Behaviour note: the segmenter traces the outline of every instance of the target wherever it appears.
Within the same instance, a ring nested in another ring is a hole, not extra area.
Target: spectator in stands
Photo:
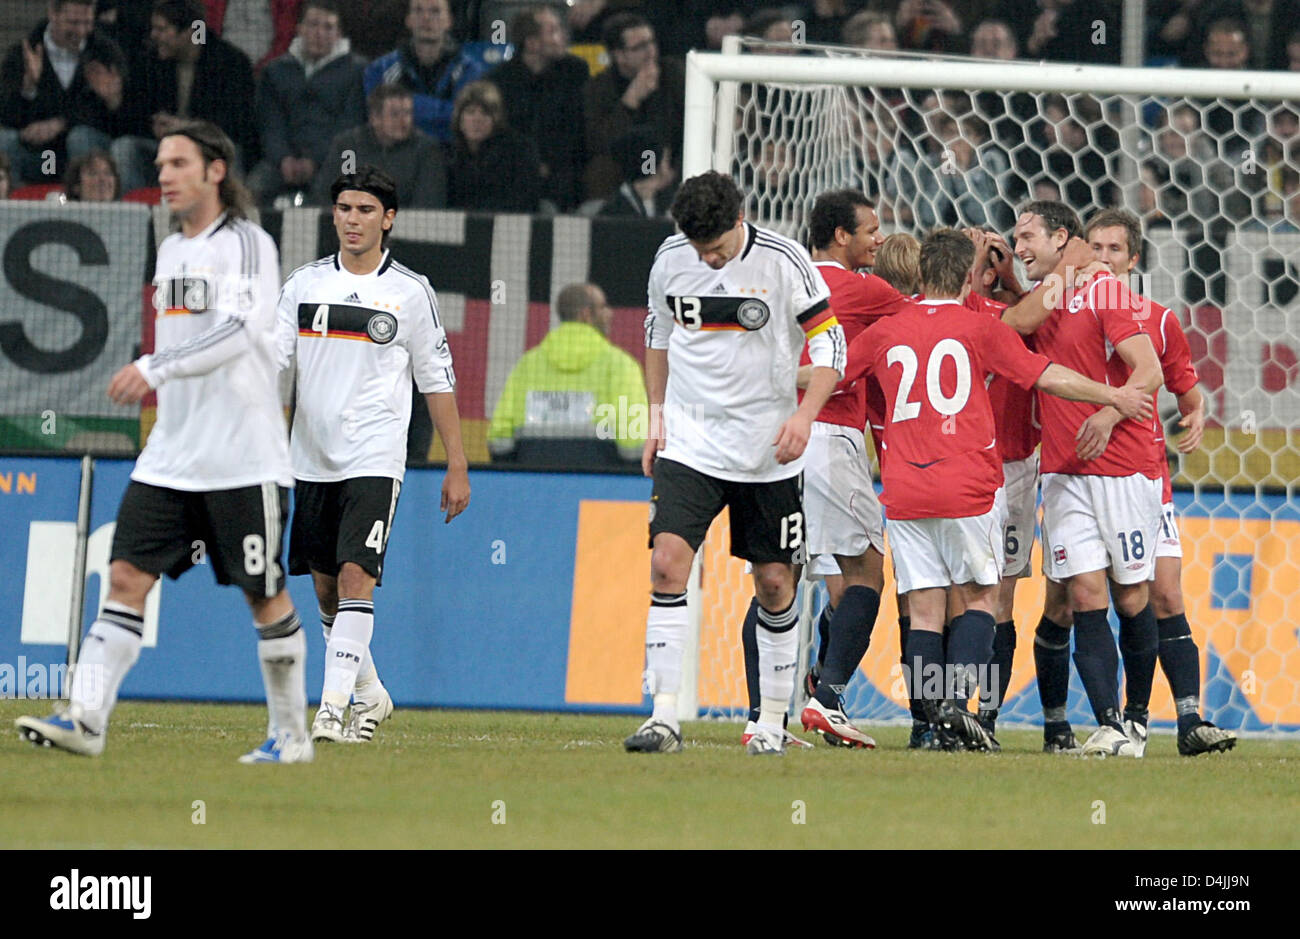
[[[1265,129],[1264,113],[1251,102],[1228,106],[1217,99],[1199,101],[1204,129],[1220,141],[1220,154],[1234,161],[1257,143]],[[1251,53],[1245,26],[1238,20],[1221,19],[1212,23],[1205,34],[1204,61],[1208,68],[1235,71],[1247,68]],[[1232,186],[1230,174],[1225,181],[1228,186]]]
[[[1183,43],[1182,65],[1201,67],[1228,67],[1210,65],[1208,35],[1211,29],[1222,20],[1235,21],[1242,29],[1242,42],[1248,51],[1240,69],[1288,69],[1287,44],[1300,19],[1300,2],[1289,0],[1191,0],[1166,24],[1162,36],[1172,35],[1181,38]],[[1240,55],[1240,45],[1220,37],[1219,55],[1232,58]]]
[[[1206,32],[1203,47],[1203,65],[1212,69],[1239,70],[1245,68],[1251,56],[1245,28],[1239,20],[1221,19],[1210,25]]]
[[[396,47],[408,35],[404,22],[409,9],[409,0],[339,0],[343,34],[349,37],[354,50],[368,62],[378,58]]]
[[[95,202],[114,202],[120,200],[122,193],[121,182],[117,167],[110,154],[102,150],[94,150],[70,161],[65,176],[64,188],[68,201]]]
[[[963,36],[963,23],[946,0],[902,0],[896,11],[894,22],[900,46],[906,49],[946,52],[957,52]]]
[[[805,23],[804,32],[805,41],[809,43],[826,44],[840,44],[844,26],[850,17],[865,5],[862,0],[814,0],[806,4],[800,19]]]
[[[1119,64],[1121,56],[1121,0],[1042,0],[1041,11],[1033,20],[1032,30],[1023,45],[1029,57],[1068,62]]]
[[[673,184],[677,175],[666,157],[665,150],[645,128],[635,128],[614,141],[613,150],[622,168],[624,181],[617,191],[600,209],[599,216],[658,218],[665,216],[672,200]]]
[[[258,155],[257,131],[251,105],[256,93],[251,63],[246,55],[229,43],[207,32],[200,0],[157,0],[153,7],[150,31],[151,53],[133,62],[126,99],[130,135],[114,140],[111,150],[120,170],[125,191],[155,184],[156,174],[153,163],[160,139],[187,118],[206,119],[218,125],[235,142],[240,166],[253,163]]]
[[[286,190],[311,191],[317,171],[327,156],[332,138],[366,121],[366,113],[362,87],[363,61],[351,54],[349,39],[341,35],[339,11],[335,0],[305,0],[297,33],[286,54],[268,63],[260,78],[257,94],[257,110],[263,158],[248,176],[248,186],[259,200],[267,202]]]
[[[684,70],[677,60],[660,58],[653,29],[643,17],[632,13],[620,13],[610,17],[605,26],[605,43],[612,65],[588,84],[585,98],[587,150],[590,158],[586,174],[587,198],[606,200],[621,183],[621,175],[611,149],[613,141],[636,125],[648,125],[654,135],[675,153],[680,153],[683,133]]]
[[[536,212],[539,206],[541,183],[540,166],[533,141],[507,126],[500,91],[489,80],[480,80],[464,87],[457,98],[453,115],[454,135],[448,167],[448,207],[493,212]]]
[[[854,15],[843,25],[843,43],[863,49],[888,52],[897,51],[899,46],[897,37],[893,23],[887,15],[874,10],[867,10]]]
[[[206,22],[210,30],[245,53],[258,71],[275,58],[286,53],[295,34],[303,0],[204,0]]]
[[[449,143],[452,137],[451,120],[455,100],[462,88],[484,76],[486,68],[480,60],[464,53],[450,33],[453,22],[448,0],[411,0],[405,22],[410,34],[396,49],[370,63],[364,71],[364,86],[367,96],[380,84],[399,84],[411,91],[415,99],[415,126],[441,144]]]
[[[972,33],[970,54],[974,57],[1010,61],[1018,58],[1018,45],[1015,35],[1005,21],[994,19],[987,19],[980,22]]]
[[[9,158],[6,153],[0,151],[0,200],[8,200],[12,186],[11,169]]]
[[[330,205],[329,187],[340,172],[352,172],[344,167],[374,164],[395,179],[401,205],[412,208],[444,208],[447,203],[447,174],[443,154],[437,143],[414,127],[414,104],[412,91],[400,84],[380,84],[367,98],[368,121],[337,136],[329,145],[325,162],[317,173],[313,201],[320,205]]]
[[[780,8],[766,7],[753,14],[745,24],[743,31],[743,35],[775,43],[791,43],[794,37],[792,24],[785,10]],[[772,54],[789,54],[789,49],[774,49]]]
[[[1286,69],[1292,71],[1300,71],[1300,30],[1290,34],[1286,43]]]
[[[639,459],[643,443],[647,402],[642,371],[636,360],[608,339],[613,316],[602,289],[594,284],[584,283],[565,286],[557,297],[555,310],[561,322],[534,348],[525,352],[510,374],[494,409],[488,433],[488,448],[495,458],[512,453],[522,428],[545,437],[548,423],[557,437],[602,436],[616,440],[620,455],[631,463]],[[590,430],[578,422],[591,422]]]
[[[533,140],[541,162],[542,196],[561,212],[572,211],[582,200],[582,175],[585,159],[583,93],[590,76],[585,61],[566,52],[564,26],[556,10],[549,6],[539,6],[519,12],[510,23],[509,38],[515,49],[515,56],[492,71],[490,77],[501,93],[508,125]]]
[[[8,50],[0,66],[0,148],[9,156],[15,188],[22,183],[52,182],[61,172],[67,159],[107,145],[126,129],[123,102],[124,57],[113,40],[94,31],[94,0],[49,0],[46,19]]]

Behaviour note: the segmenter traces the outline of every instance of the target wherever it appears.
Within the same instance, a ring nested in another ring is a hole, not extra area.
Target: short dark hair
[[[1086,223],[1085,236],[1102,227],[1121,227],[1125,229],[1129,257],[1140,252],[1142,247],[1142,237],[1141,222],[1135,214],[1124,209],[1116,207],[1111,207],[1099,211],[1090,217]]]
[[[236,159],[236,148],[228,135],[214,123],[205,120],[191,119],[177,125],[164,136],[182,136],[192,141],[198,148],[206,168],[212,161],[220,159],[226,164],[226,174],[219,186],[218,193],[221,204],[231,219],[248,218],[252,205],[252,198],[247,188],[235,175]]]
[[[1207,42],[1210,35],[1216,33],[1240,33],[1245,41],[1249,42],[1249,34],[1244,23],[1240,20],[1233,17],[1222,17],[1211,22],[1205,31],[1205,38]]]
[[[300,9],[298,20],[302,21],[309,9],[317,9],[323,12],[334,15],[342,21],[342,15],[338,0],[304,0]]]
[[[563,25],[563,20],[554,7],[549,4],[544,3],[534,6],[524,8],[514,15],[508,26],[508,36],[510,43],[516,47],[516,54],[521,53],[527,40],[540,34],[541,30],[539,15],[544,12],[550,12],[558,17]]]
[[[1076,212],[1063,202],[1052,200],[1032,200],[1022,205],[1018,210],[1017,215],[1029,214],[1039,216],[1048,234],[1063,228],[1069,237],[1083,237],[1084,233],[1080,220]]]
[[[684,235],[691,241],[707,242],[719,237],[732,228],[740,216],[743,198],[739,189],[730,177],[715,171],[709,171],[688,179],[681,184],[669,212]]]
[[[745,35],[759,38],[763,38],[767,30],[774,24],[787,21],[788,18],[783,10],[779,8],[768,7],[760,9],[753,14],[745,24],[743,30]]]
[[[602,39],[607,51],[611,53],[623,49],[623,35],[626,30],[643,27],[650,27],[650,23],[643,17],[635,13],[626,12],[613,15],[605,22],[602,32]]]
[[[81,175],[84,169],[96,162],[104,162],[112,172],[115,181],[113,197],[114,202],[121,197],[121,177],[116,162],[110,153],[104,149],[95,148],[72,159],[68,164],[64,172],[64,188],[69,200],[80,201],[82,197]]]
[[[823,193],[815,200],[809,221],[811,246],[816,250],[824,250],[833,243],[836,230],[841,227],[851,234],[857,232],[857,207],[875,208],[873,202],[860,190],[846,188]]]
[[[371,194],[379,200],[385,213],[389,210],[395,211],[399,208],[397,186],[395,180],[383,170],[372,164],[362,164],[354,173],[339,175],[330,187],[330,204],[334,205],[343,191],[359,191]],[[383,232],[381,244],[386,246],[392,229]]]
[[[372,116],[382,113],[386,101],[392,99],[414,99],[414,94],[410,88],[398,83],[381,83],[372,90],[367,99],[367,113]]]
[[[962,233],[950,228],[940,228],[929,232],[921,243],[919,264],[923,292],[950,297],[959,294],[972,268],[975,256],[975,247],[971,239]]]
[[[574,321],[581,313],[595,306],[595,299],[591,284],[586,283],[572,283],[562,288],[556,299],[556,313],[562,322]]]
[[[188,29],[196,20],[206,22],[206,15],[204,6],[201,0],[156,0],[152,8],[152,15],[160,16],[178,30]]]
[[[60,10],[65,6],[69,5],[90,6],[96,6],[98,0],[50,0],[50,5],[56,12]]]

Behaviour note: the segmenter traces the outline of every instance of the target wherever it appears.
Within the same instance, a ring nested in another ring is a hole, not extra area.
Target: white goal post
[[[721,52],[687,55],[682,178],[712,169],[733,176],[746,198],[746,217],[803,240],[808,209],[820,191],[859,187],[876,201],[884,231],[918,234],[935,225],[988,225],[1009,237],[1015,207],[1031,198],[1061,198],[1086,217],[1098,208],[1117,205],[1136,211],[1145,223],[1139,289],[1181,316],[1210,406],[1205,445],[1194,455],[1169,454],[1183,532],[1183,580],[1189,620],[1202,651],[1203,705],[1210,720],[1233,729],[1272,733],[1300,731],[1300,639],[1293,628],[1300,606],[1300,161],[1300,74],[987,61],[919,54],[881,54],[837,46],[781,45],[730,37]],[[687,680],[679,697],[681,717],[738,716],[743,710],[743,668],[738,636],[752,589],[740,566],[729,563],[715,525],[692,570]],[[902,720],[907,715],[890,686],[898,655],[892,601],[886,596],[868,655],[845,700],[850,717],[868,721]],[[1018,648],[1004,720],[1040,721],[1032,687],[1032,631],[1041,608],[1041,583],[1035,578],[1017,593]],[[1153,721],[1172,720],[1172,703],[1162,677],[1152,701]],[[816,606],[805,588],[801,626],[807,643]],[[1167,392],[1160,408],[1170,437],[1177,434]],[[1072,685],[1071,719],[1090,720],[1075,704],[1078,688]]]

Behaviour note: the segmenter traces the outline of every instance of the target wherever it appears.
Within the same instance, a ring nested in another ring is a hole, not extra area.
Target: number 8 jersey
[[[850,347],[848,381],[871,371],[883,389],[886,400],[883,437],[888,459],[882,459],[883,502],[891,519],[960,518],[985,514],[992,508],[997,490],[1003,485],[1003,468],[985,379],[992,371],[1029,390],[1051,362],[1047,357],[1028,350],[1014,329],[991,317],[973,316],[968,309],[949,300],[927,300],[905,304],[897,315],[880,320],[854,339]]]
[[[659,455],[716,478],[744,482],[767,482],[790,478],[802,471],[803,457],[783,465],[776,462],[774,443],[782,426],[797,408],[796,378],[800,355],[807,338],[813,364],[844,370],[846,349],[842,332],[829,306],[830,293],[804,247],[782,235],[745,223],[743,250],[717,271],[702,261],[684,235],[669,236],[658,250],[649,276],[646,345],[652,349],[667,349],[669,366],[664,412],[667,443]]]

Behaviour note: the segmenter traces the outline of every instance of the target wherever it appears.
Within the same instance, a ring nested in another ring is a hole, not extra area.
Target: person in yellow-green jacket
[[[575,283],[561,289],[555,304],[560,323],[534,348],[525,352],[510,374],[494,409],[488,435],[488,447],[494,458],[507,457],[514,452],[518,438],[578,438],[609,439],[616,442],[620,456],[631,462],[638,460],[644,443],[648,413],[643,373],[636,359],[607,339],[613,316],[602,288],[590,283]]]

